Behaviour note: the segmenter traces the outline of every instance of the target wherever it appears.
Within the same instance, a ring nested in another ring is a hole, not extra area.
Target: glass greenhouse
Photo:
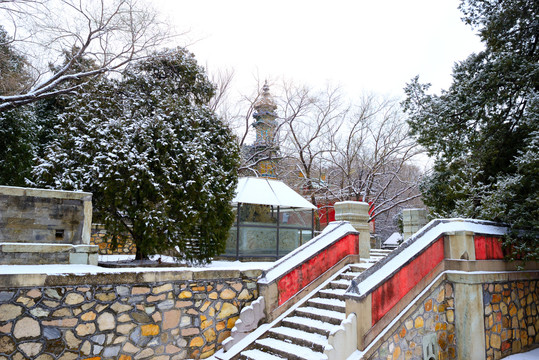
[[[236,214],[236,221],[230,232],[223,257],[239,259],[254,258],[280,258],[312,238],[314,229],[314,211],[316,207],[282,182],[265,178],[256,178],[246,177],[239,179],[237,191],[233,203]]]

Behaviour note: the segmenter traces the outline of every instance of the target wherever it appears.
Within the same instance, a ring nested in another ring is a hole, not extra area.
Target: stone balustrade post
[[[425,225],[427,224],[427,209],[403,209],[403,240],[406,240],[414,234]]]
[[[369,204],[365,202],[349,201],[345,201],[343,202],[336,202],[334,206],[335,208],[335,216],[336,220],[347,221],[359,232],[359,254],[360,258],[370,258],[370,230],[368,220],[369,222]]]

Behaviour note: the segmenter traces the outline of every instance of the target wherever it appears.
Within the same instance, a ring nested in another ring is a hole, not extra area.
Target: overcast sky
[[[179,31],[189,30],[188,35],[181,38],[179,45],[193,43],[187,47],[194,52],[200,64],[207,65],[209,72],[218,69],[235,69],[234,92],[251,93],[255,84],[253,78],[257,73],[262,80],[266,78],[275,79],[282,77],[316,87],[321,87],[328,83],[341,86],[350,99],[358,97],[364,92],[401,96],[403,87],[414,75],[419,75],[423,82],[431,82],[435,91],[450,85],[452,67],[456,61],[465,59],[470,53],[480,51],[482,46],[473,30],[462,22],[457,0],[337,0],[331,1],[277,0],[267,1],[245,0],[155,0],[154,5],[166,14]]]

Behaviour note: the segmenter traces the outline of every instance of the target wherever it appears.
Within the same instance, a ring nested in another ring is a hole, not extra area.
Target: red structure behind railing
[[[499,237],[489,237],[481,235],[477,236],[477,234],[474,238],[474,244],[475,250],[476,260],[500,260],[504,258],[504,254]]]

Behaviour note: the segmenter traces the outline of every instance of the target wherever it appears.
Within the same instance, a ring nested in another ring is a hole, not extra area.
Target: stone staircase
[[[369,262],[348,265],[327,282],[317,291],[309,295],[307,299],[287,316],[275,324],[262,336],[232,359],[274,360],[283,359],[309,360],[328,359],[324,352],[328,342],[329,334],[337,329],[345,318],[345,305],[344,294],[349,286],[352,279],[356,277],[363,271],[373,264]]]
[[[370,252],[370,259],[366,259],[367,262],[375,262],[379,261],[390,254],[393,250],[385,249],[371,249]]]
[[[375,263],[390,254],[392,250],[371,249],[369,259],[361,259],[360,263],[347,265],[329,279],[317,289],[307,296],[294,307],[267,327],[259,337],[236,354],[231,354],[213,357],[214,359],[253,360],[275,360],[282,359],[308,360],[329,359],[324,352],[328,346],[328,339],[330,334],[341,328],[341,324],[346,317],[345,300],[344,295],[352,280]]]

